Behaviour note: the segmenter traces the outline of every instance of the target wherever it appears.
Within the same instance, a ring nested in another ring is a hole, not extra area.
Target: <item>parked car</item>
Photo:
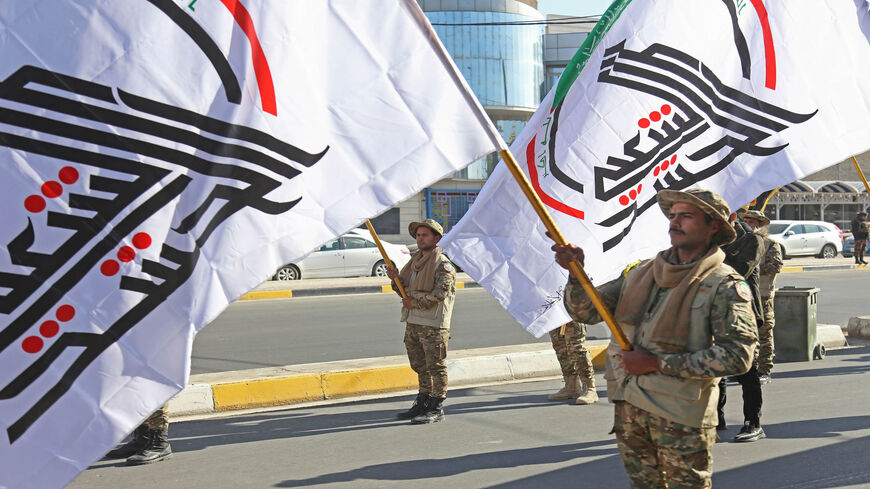
[[[298,280],[302,278],[331,278],[365,276],[386,277],[386,265],[375,243],[366,230],[353,230],[342,236],[331,240],[298,262],[286,264],[275,272],[272,280]],[[397,268],[401,269],[410,259],[411,255],[407,246],[393,244],[380,240],[387,254]]]
[[[850,257],[854,256],[854,237],[850,235],[845,238],[843,242],[842,255],[845,257]],[[870,241],[868,241],[865,250],[865,255],[870,256]]]
[[[821,221],[800,221],[774,220],[769,225],[769,238],[780,244],[783,258],[802,255],[813,255],[823,258],[833,258],[842,252],[842,232],[836,225]]]

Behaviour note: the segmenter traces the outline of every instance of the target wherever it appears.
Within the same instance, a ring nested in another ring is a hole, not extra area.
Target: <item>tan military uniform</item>
[[[763,305],[763,324],[759,331],[758,366],[759,375],[769,375],[773,365],[774,355],[774,348],[773,329],[775,325],[774,308],[775,284],[776,275],[781,271],[783,264],[780,246],[775,242],[764,236],[764,243],[765,253],[759,264],[759,290]]]

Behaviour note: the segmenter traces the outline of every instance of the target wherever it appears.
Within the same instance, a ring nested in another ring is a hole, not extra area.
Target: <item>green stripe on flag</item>
[[[557,107],[564,98],[581,71],[601,40],[631,1],[632,0],[615,0],[610,6],[593,29],[586,38],[581,46],[566,67],[559,80],[556,91],[552,107],[553,108]]]

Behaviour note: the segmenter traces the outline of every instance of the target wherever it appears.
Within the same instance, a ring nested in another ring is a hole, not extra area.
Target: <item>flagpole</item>
[[[778,187],[772,191],[766,198],[762,204],[759,210],[760,212],[764,212],[764,210],[770,199],[774,195],[782,188]]]
[[[369,219],[366,220],[366,225],[385,263],[388,268],[395,269],[392,265],[392,262],[389,258],[379,238]],[[392,281],[396,284],[402,298],[406,298],[407,295],[400,280],[396,279]]]
[[[557,244],[562,245],[568,244],[539,197],[533,190],[528,179],[519,166],[509,150],[505,149],[499,152],[500,155],[523,192],[546,227],[550,235]],[[596,289],[581,266],[577,261],[569,262],[570,273],[578,280],[622,349],[627,351],[633,348],[624,333],[615,320]]]
[[[868,194],[870,194],[870,186],[867,181],[854,155],[851,158],[858,173],[861,179],[864,184],[866,190],[867,190]]]

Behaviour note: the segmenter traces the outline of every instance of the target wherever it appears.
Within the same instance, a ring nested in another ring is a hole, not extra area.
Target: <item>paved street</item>
[[[240,301],[231,305],[221,316],[199,334],[194,342],[191,374],[404,354],[402,339],[403,326],[399,321],[399,300],[391,294],[358,294],[352,295],[249,301]],[[452,322],[452,336],[450,345],[452,350],[531,343],[541,341],[548,343],[548,338],[538,340],[529,334],[482,288],[458,290]],[[781,274],[777,286],[819,287],[818,319],[820,323],[845,324],[851,316],[870,314],[870,304],[863,310],[870,270],[833,270]],[[605,338],[607,333],[605,326],[594,326],[589,329],[590,338]],[[833,260],[793,259],[788,262],[804,263],[829,262]]]
[[[410,396],[405,396],[176,423],[170,427],[174,458],[146,467],[124,467],[116,461],[100,461],[68,486],[72,489],[176,489],[220,489],[294,487],[345,488],[615,488],[628,486],[610,430],[612,407],[605,402],[583,407],[545,401],[545,395],[559,388],[560,381],[550,380],[473,388],[450,392],[445,422],[417,427],[392,420],[395,412],[407,407]],[[870,447],[870,390],[868,386],[870,346],[831,351],[824,361],[777,364],[772,383],[764,387],[765,401],[763,424],[769,438],[752,444],[730,443],[742,418],[738,387],[734,387],[727,408],[728,430],[714,449],[715,465],[714,488],[783,489],[870,488],[870,469],[867,464]]]

